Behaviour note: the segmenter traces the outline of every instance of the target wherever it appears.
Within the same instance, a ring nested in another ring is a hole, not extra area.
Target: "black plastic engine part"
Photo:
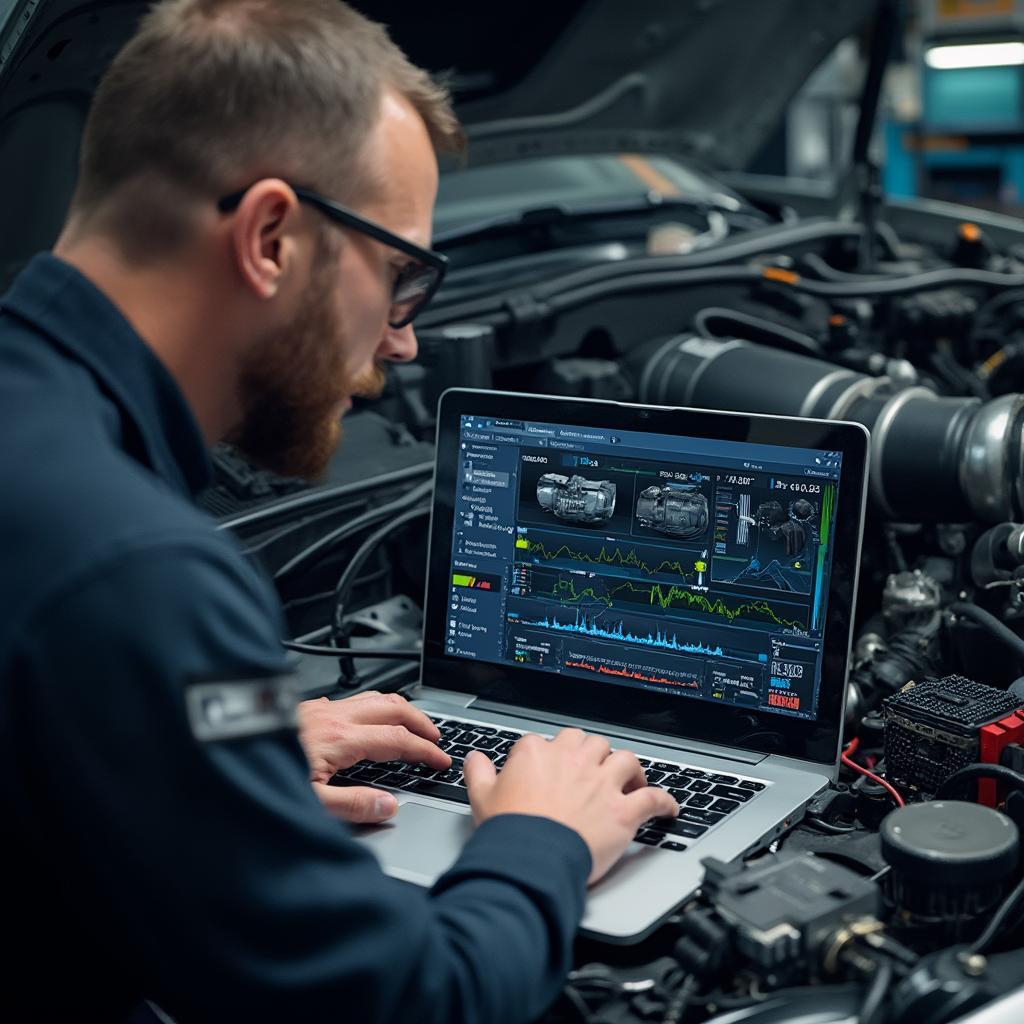
[[[417,338],[422,351],[421,362],[428,367],[423,387],[423,401],[429,412],[433,413],[440,395],[449,387],[461,387],[487,389],[493,386],[493,360],[495,333],[490,324],[462,323],[417,332]]]
[[[954,947],[937,953],[927,959],[895,987],[889,1000],[886,1019],[889,1024],[941,1024],[960,1019],[963,1015],[988,1003],[1002,994],[1019,986],[1024,978],[1024,950],[988,957],[971,954],[967,949]],[[1006,1021],[1009,1017],[1001,1015],[990,1019]]]
[[[931,801],[902,808],[887,816],[880,829],[882,855],[891,868],[884,883],[889,900],[906,919],[941,927],[943,941],[956,941],[1002,898],[1019,859],[1019,833],[1016,825],[1005,815],[981,805],[958,801]]]
[[[709,858],[702,861],[705,868],[704,888],[720,917],[730,926],[736,951],[768,975],[774,983],[820,975],[839,966],[825,963],[838,933],[856,921],[874,927],[881,904],[881,892],[876,884],[851,870],[826,859],[809,855],[782,854],[747,868]]]
[[[1019,697],[958,675],[952,675],[908,685],[884,701],[886,773],[890,781],[926,796],[932,796],[947,778],[961,768],[981,760],[981,729],[1004,718],[1023,704]]]
[[[970,397],[940,397],[926,387],[907,387],[887,376],[873,377],[824,361],[734,339],[724,340],[681,335],[643,345],[628,360],[638,387],[638,400],[649,403],[851,420],[862,423],[872,431],[870,486],[875,505],[890,519],[908,522],[962,522],[976,518],[988,522],[1024,519],[1024,395],[1010,394],[984,403]]]

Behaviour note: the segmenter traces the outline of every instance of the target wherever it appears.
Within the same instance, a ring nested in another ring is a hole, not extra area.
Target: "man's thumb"
[[[313,783],[314,790],[325,807],[333,816],[354,824],[365,824],[383,822],[394,816],[398,808],[397,800],[393,795],[387,792],[366,787],[339,787]]]

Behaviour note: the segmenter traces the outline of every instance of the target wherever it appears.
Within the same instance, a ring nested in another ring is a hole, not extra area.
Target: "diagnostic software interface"
[[[816,715],[841,454],[836,452],[585,427],[464,416],[461,420],[445,648],[449,655],[536,669],[619,686],[809,718]]]

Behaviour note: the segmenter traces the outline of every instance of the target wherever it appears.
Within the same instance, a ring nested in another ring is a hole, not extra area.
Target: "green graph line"
[[[572,580],[559,580],[551,592],[551,596],[563,603],[573,603],[588,598],[601,602],[611,608],[616,595],[624,591],[648,596],[650,604],[666,609],[674,604],[678,607],[680,603],[703,612],[725,618],[730,622],[738,617],[754,613],[761,614],[780,626],[789,626],[801,630],[805,628],[802,622],[780,618],[771,606],[765,601],[749,601],[735,607],[729,607],[720,599],[710,600],[705,596],[673,585],[664,590],[661,585],[637,586],[628,581],[610,588],[605,595],[598,595],[592,586],[578,592]]]
[[[604,546],[596,557],[572,550],[568,545],[563,545],[551,554],[542,542],[529,543],[528,550],[530,554],[539,554],[543,560],[549,561],[561,558],[568,558],[572,560],[619,566],[625,568],[637,569],[648,574],[660,573],[666,571],[673,571],[684,578],[694,574],[694,570],[686,571],[680,561],[664,561],[653,569],[637,556],[635,549],[631,549],[625,558],[617,546],[610,554]]]
[[[812,619],[812,628],[816,627],[823,597],[821,592],[825,561],[829,543],[831,520],[834,511],[835,491],[831,485],[826,484],[823,489],[820,525],[820,537],[817,555],[815,596]]]

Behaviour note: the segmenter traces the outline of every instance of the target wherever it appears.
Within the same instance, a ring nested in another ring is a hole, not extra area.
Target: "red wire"
[[[841,761],[847,767],[865,776],[885,788],[895,801],[898,807],[905,807],[905,802],[896,789],[889,783],[876,774],[853,761],[849,755],[855,753],[859,746],[859,739],[854,738],[841,753]]]

